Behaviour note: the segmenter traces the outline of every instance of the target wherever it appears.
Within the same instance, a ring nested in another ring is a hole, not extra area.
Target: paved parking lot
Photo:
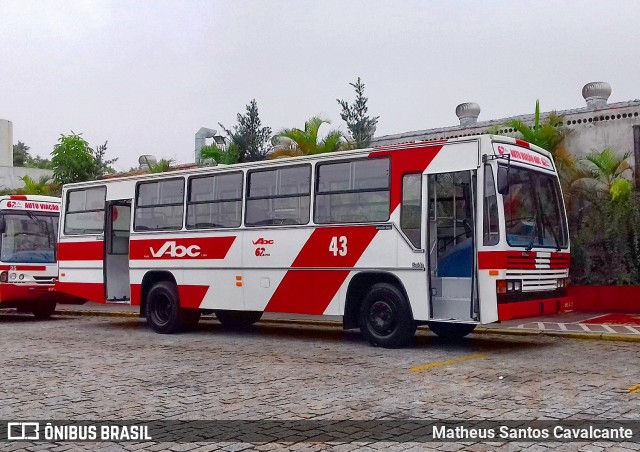
[[[154,334],[140,319],[111,317],[61,317],[39,322],[28,316],[0,315],[0,336],[3,344],[0,356],[1,419],[116,420],[188,419],[245,420],[274,419],[494,419],[499,420],[564,419],[640,420],[640,393],[630,389],[640,383],[640,343],[593,341],[541,336],[473,335],[458,344],[446,344],[427,332],[420,332],[414,347],[400,350],[373,349],[356,334],[328,326],[260,324],[248,332],[225,332],[215,320],[204,321],[194,332],[170,336]],[[555,447],[566,450],[640,450],[638,443],[490,443],[363,443],[290,443],[270,444],[208,443],[82,444],[88,450],[100,448],[140,450],[205,450],[282,449],[303,450],[406,449],[479,450],[544,450]],[[67,444],[34,445],[38,449],[69,450],[78,448]],[[28,447],[27,443],[0,443],[0,449],[11,450]]]

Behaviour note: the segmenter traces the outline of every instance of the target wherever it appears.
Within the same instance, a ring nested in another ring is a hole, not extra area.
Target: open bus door
[[[131,210],[131,200],[117,200],[115,201],[107,201],[106,206],[107,214],[105,232],[105,240],[104,275],[106,290],[106,301],[114,303],[130,303],[129,251],[130,228]]]
[[[478,295],[477,262],[477,245],[476,241],[478,220],[476,207],[477,175],[480,159],[479,141],[471,141],[445,145],[428,167],[423,175],[423,199],[427,200],[426,213],[426,233],[430,320],[436,323],[448,321],[457,322],[479,322],[482,308]],[[460,148],[464,146],[476,148],[465,150]]]

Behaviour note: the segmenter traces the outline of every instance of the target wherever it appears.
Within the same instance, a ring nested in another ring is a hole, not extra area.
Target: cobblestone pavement
[[[639,343],[579,340],[545,336],[472,335],[462,343],[445,344],[430,333],[420,331],[414,347],[395,351],[371,347],[356,334],[328,326],[265,324],[245,332],[228,332],[212,319],[202,322],[194,332],[177,335],[158,335],[147,328],[143,320],[129,317],[60,317],[47,321],[36,321],[30,316],[0,314],[0,337],[3,343],[0,358],[0,419],[114,420],[201,419],[231,420],[348,419],[402,419],[515,420],[549,419],[640,420],[640,393],[631,389],[640,383],[640,348]],[[243,443],[152,443],[92,444],[0,443],[1,450],[173,450],[361,450],[548,450],[640,450],[638,443],[519,443],[497,442],[493,443],[343,442],[326,443],[295,442],[259,444]]]

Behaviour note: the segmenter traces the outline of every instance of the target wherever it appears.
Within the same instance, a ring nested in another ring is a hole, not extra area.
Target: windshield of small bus
[[[7,213],[3,214],[5,221],[5,229],[0,238],[0,261],[10,263],[54,263],[59,216],[25,211]]]
[[[503,196],[507,241],[511,246],[524,247],[529,250],[535,247],[544,247],[560,249],[567,246],[568,236],[560,190],[557,177],[539,172],[519,167],[511,166],[509,170],[509,193]]]

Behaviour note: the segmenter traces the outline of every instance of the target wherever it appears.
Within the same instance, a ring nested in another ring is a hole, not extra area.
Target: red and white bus
[[[66,185],[63,190],[63,210],[59,241],[60,277],[56,287],[64,292],[99,302],[139,305],[150,326],[159,333],[172,333],[193,325],[203,311],[213,311],[225,327],[254,324],[264,312],[342,316],[345,328],[358,328],[375,345],[398,348],[411,340],[417,325],[427,323],[437,335],[461,338],[479,324],[552,313],[569,308],[572,300],[567,296],[569,245],[566,216],[555,166],[549,152],[519,140],[489,135],[433,142],[424,142],[319,155],[119,178]]]
[[[85,302],[74,297],[58,293],[53,289],[58,276],[58,268],[56,258],[56,251],[61,199],[55,197],[32,195],[11,195],[0,197],[0,308],[15,308],[20,312],[31,312],[38,318],[48,318],[54,312],[57,302],[74,303]]]

